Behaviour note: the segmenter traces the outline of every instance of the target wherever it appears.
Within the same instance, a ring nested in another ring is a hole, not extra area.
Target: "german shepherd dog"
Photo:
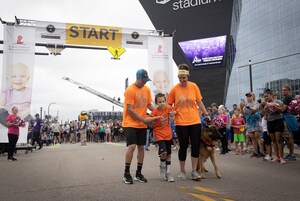
[[[216,141],[220,139],[221,135],[218,131],[217,127],[215,125],[211,124],[206,124],[202,131],[200,145],[198,165],[197,169],[200,171],[200,175],[203,180],[205,178],[205,174],[206,168],[205,170],[204,164],[209,157],[210,157],[212,163],[214,167],[217,178],[221,179],[221,175],[218,167],[216,163],[216,154],[215,147]]]

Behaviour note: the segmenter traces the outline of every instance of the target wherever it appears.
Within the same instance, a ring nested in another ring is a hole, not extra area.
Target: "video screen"
[[[179,45],[188,61],[192,64],[193,67],[201,67],[216,66],[220,66],[224,65],[225,56],[226,48],[226,35],[222,36],[221,36],[199,39],[179,42]]]

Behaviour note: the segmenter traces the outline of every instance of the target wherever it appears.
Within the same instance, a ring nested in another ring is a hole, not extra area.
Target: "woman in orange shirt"
[[[179,83],[173,87],[168,95],[167,102],[172,106],[176,112],[175,120],[176,132],[178,136],[179,142],[180,147],[178,157],[179,155],[180,167],[181,173],[177,176],[181,179],[186,179],[185,164],[187,154],[187,150],[190,139],[191,145],[191,152],[192,170],[191,177],[193,180],[197,180],[202,179],[196,170],[199,154],[199,150],[201,130],[201,124],[198,107],[203,112],[205,116],[209,116],[202,101],[202,96],[200,90],[196,84],[192,82],[188,81],[189,77],[189,66],[186,64],[180,64],[178,67],[179,71],[178,72]]]

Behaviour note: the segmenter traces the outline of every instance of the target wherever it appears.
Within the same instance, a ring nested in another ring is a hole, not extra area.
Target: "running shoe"
[[[270,155],[266,154],[264,158],[262,159],[265,161],[271,161],[272,159]]]
[[[146,183],[147,181],[148,180],[144,177],[145,176],[140,173],[136,173],[135,180],[136,180],[142,183]]]
[[[280,162],[279,158],[278,157],[274,157],[271,161],[271,163],[273,163],[277,161]]]
[[[197,172],[198,171],[192,171],[191,174],[191,179],[194,180],[198,181],[202,178],[201,177]]]
[[[131,173],[124,173],[123,182],[124,180],[125,184],[133,184],[133,180],[131,175],[129,174]]]
[[[181,172],[178,176],[178,178],[182,180],[186,180],[186,172]]]
[[[160,165],[160,176],[161,178],[166,180],[167,179],[166,174],[166,166],[164,166]]]
[[[165,180],[169,182],[174,182],[174,178],[169,174],[171,173],[167,173],[166,175],[166,179]]]
[[[258,154],[254,153],[249,157],[254,158],[258,158]]]
[[[257,158],[264,157],[264,154],[259,153],[257,156]]]
[[[294,155],[288,154],[290,155],[288,155],[285,157],[284,158],[285,160],[292,161],[296,161],[296,156]]]
[[[282,164],[286,164],[286,161],[281,157],[280,156],[279,162]]]

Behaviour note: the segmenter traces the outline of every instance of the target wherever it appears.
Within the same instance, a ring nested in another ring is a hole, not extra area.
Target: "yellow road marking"
[[[216,201],[216,200],[203,195],[195,193],[188,193],[191,195],[204,201]]]
[[[212,194],[217,194],[218,195],[220,194],[210,189],[199,186],[196,187],[194,187],[194,189],[204,192]]]
[[[181,187],[181,190],[186,193],[191,195],[204,201],[215,201],[215,200],[211,198],[206,196],[199,193],[197,192],[199,191],[209,194],[211,196],[212,196],[216,197],[225,201],[234,201],[234,200],[230,198],[225,195],[219,193],[210,189],[199,186],[195,187],[192,187],[196,190],[197,190],[196,192],[191,189],[189,189],[185,187]]]

